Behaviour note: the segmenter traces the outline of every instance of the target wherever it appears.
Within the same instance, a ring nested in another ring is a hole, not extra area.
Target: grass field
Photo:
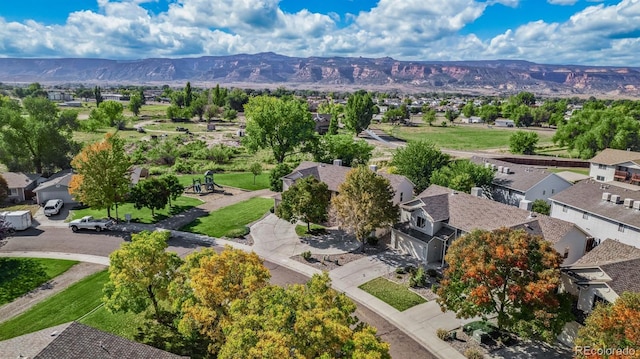
[[[295,230],[296,234],[300,237],[303,237],[309,235],[316,235],[321,234],[326,232],[325,227],[320,225],[314,224],[312,223],[310,227],[311,229],[309,233],[307,230],[307,225],[296,225]]]
[[[104,331],[132,340],[139,330],[136,329],[144,323],[144,314],[124,313],[111,313],[103,307],[101,307],[80,320],[79,322]]]
[[[28,311],[14,318],[0,324],[0,340],[4,340],[50,327],[78,319],[101,304],[102,292],[102,288],[108,279],[108,273],[106,270],[94,274],[74,284],[65,290],[35,305]]]
[[[254,185],[254,175],[250,172],[241,172],[219,173],[214,174],[214,182],[222,186],[225,186],[239,188],[247,190],[257,190],[269,188],[269,174],[266,170],[260,175],[256,176]],[[192,186],[194,178],[199,179],[203,182],[204,180],[204,175],[179,175],[178,177],[182,185],[186,187]]]
[[[377,128],[382,130],[391,135],[406,141],[428,140],[434,143],[441,148],[460,150],[473,150],[497,148],[507,148],[509,145],[509,138],[515,131],[512,129],[489,128],[485,125],[463,125],[457,124],[452,127],[430,126],[420,123],[416,126],[412,127],[398,126],[394,126],[387,124],[380,124],[372,125],[371,128]],[[552,143],[551,139],[553,132],[548,132],[536,131],[540,139],[538,145],[547,145]]]
[[[77,261],[39,258],[20,258],[2,257],[0,260],[0,305],[8,303],[21,296],[37,288],[41,285],[65,272],[74,265],[78,263]],[[43,277],[32,275],[38,267],[39,264],[47,275]],[[35,266],[30,263],[37,263]]]
[[[167,206],[165,209],[155,211],[155,218],[151,214],[151,210],[147,208],[139,209],[141,210],[136,209],[132,203],[122,203],[118,205],[118,214],[121,220],[124,218],[125,214],[132,214],[132,222],[151,224],[185,211],[199,205],[204,202],[198,199],[184,196],[180,196],[177,200],[172,201],[172,207]],[[71,211],[70,220],[77,219],[90,215],[96,218],[103,218],[107,216],[107,212],[106,209],[99,210],[90,208]],[[115,209],[112,209],[111,215],[115,217]]]
[[[384,278],[377,278],[359,286],[359,288],[378,298],[398,310],[403,311],[419,304],[426,303],[425,299],[415,293],[411,292],[407,287],[390,281]]]
[[[205,217],[201,217],[181,228],[181,230],[206,235],[213,237],[225,237],[228,233],[241,229],[248,224],[261,218],[272,207],[274,203],[272,199],[262,198],[258,197],[226,207],[225,207],[211,213]]]

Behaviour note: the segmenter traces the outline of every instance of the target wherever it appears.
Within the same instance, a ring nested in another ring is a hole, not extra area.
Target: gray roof
[[[563,239],[566,234],[577,227],[572,223],[539,214],[532,216],[531,212],[487,199],[460,192],[436,185],[432,185],[417,196],[423,204],[422,208],[436,221],[446,222],[453,227],[468,232],[478,229],[491,231],[502,227],[522,229],[533,235],[541,235],[548,241],[555,243]]]
[[[635,162],[640,164],[640,153],[638,152],[614,149],[607,148],[591,159],[590,162],[600,164],[610,165],[614,165],[631,161]]]
[[[175,359],[184,357],[174,354],[143,344],[131,341],[121,337],[75,322],[65,329],[48,345],[37,355],[33,359],[56,359],[89,358],[93,359],[134,358]]]
[[[614,185],[607,185],[591,180],[588,180],[579,182],[550,198],[550,200],[557,203],[566,205],[621,223],[640,229],[640,212],[631,208],[627,208],[622,205],[602,200],[602,194],[606,192],[615,195],[619,195],[621,199],[630,198],[636,201],[640,201],[640,192],[628,190]]]
[[[605,239],[601,244],[585,255],[568,268],[570,269],[589,268],[598,267],[612,279],[606,283],[619,295],[626,291],[640,292],[640,271],[638,271],[640,264],[640,249],[611,239]]]
[[[313,176],[320,181],[326,183],[330,191],[337,192],[339,187],[346,179],[347,174],[354,168],[349,167],[315,162],[307,161],[303,161],[289,174],[282,178],[295,180],[309,176]],[[389,180],[392,188],[396,190],[400,184],[404,181],[411,183],[406,177],[400,175],[390,174],[382,172],[378,172],[379,175]]]
[[[516,164],[490,158],[485,158],[474,156],[469,159],[474,163],[484,165],[484,163],[489,163],[494,164],[497,166],[509,167],[511,173],[507,174],[498,172],[495,172],[494,185],[512,189],[523,192],[527,191],[545,179],[550,176],[555,176],[560,177],[553,173],[542,169],[529,166]]]
[[[27,187],[35,181],[41,176],[33,174],[27,174],[20,172],[4,172],[0,174],[7,182],[9,188],[23,188]]]
[[[71,180],[73,174],[71,170],[65,170],[57,173],[51,176],[47,181],[42,183],[33,190],[36,192],[49,188],[56,187],[54,188],[63,187],[68,187]]]

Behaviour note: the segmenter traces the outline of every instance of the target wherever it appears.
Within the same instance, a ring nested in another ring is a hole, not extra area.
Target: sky
[[[298,57],[319,56],[392,57],[399,60],[422,61],[516,59],[548,64],[604,65],[613,66],[640,66],[640,0],[302,0],[25,0],[11,1],[3,0],[0,6],[0,57],[43,58],[102,58],[126,60],[159,57],[194,57],[269,52]]]

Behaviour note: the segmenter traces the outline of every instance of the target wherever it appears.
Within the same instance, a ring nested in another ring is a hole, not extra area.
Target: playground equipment
[[[222,189],[224,188],[216,183],[215,184],[214,177],[214,172],[209,170],[205,172],[204,177],[204,183],[199,179],[194,178],[192,187],[195,193],[201,193],[205,192],[210,193],[215,192],[215,187]]]

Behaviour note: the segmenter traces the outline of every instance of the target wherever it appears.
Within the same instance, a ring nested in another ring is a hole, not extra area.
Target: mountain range
[[[49,84],[171,84],[189,81],[195,84],[242,84],[258,87],[282,86],[289,87],[331,89],[357,88],[380,89],[396,89],[409,92],[459,92],[483,94],[513,93],[521,91],[528,91],[547,96],[576,95],[606,95],[628,97],[640,97],[640,67],[617,67],[539,64],[518,60],[459,61],[400,61],[388,57],[378,58],[346,57],[289,57],[272,53],[261,53],[191,58],[152,58],[137,60],[117,60],[72,58],[46,59],[0,58],[0,82],[11,83],[20,82],[24,83],[37,82]]]

